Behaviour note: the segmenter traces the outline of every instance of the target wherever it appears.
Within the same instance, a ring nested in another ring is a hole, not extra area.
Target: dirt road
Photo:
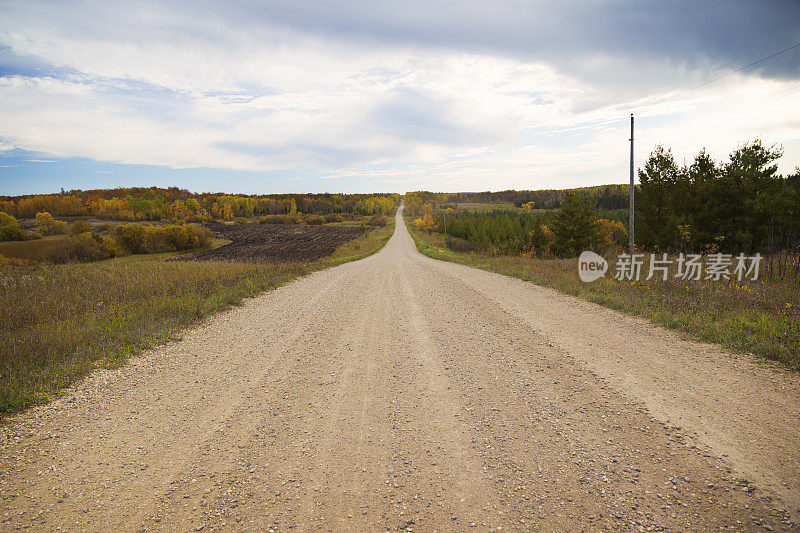
[[[398,215],[396,233],[384,249],[370,258],[316,273],[217,316],[177,341],[132,360],[126,368],[99,372],[55,402],[10,419],[0,429],[0,530],[242,530],[439,531],[716,530],[723,527],[758,531],[796,529],[800,490],[800,384],[795,376],[735,359],[712,346],[690,342],[640,321],[523,282],[420,256]]]

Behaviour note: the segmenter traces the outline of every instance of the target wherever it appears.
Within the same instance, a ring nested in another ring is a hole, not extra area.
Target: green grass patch
[[[54,265],[6,266],[0,269],[0,412],[9,413],[46,400],[98,367],[113,367],[124,363],[127,358],[155,345],[174,338],[181,330],[218,311],[240,304],[243,300],[317,270],[359,259],[376,252],[388,241],[394,229],[393,217],[389,225],[376,228],[338,248],[332,255],[313,262],[280,264],[194,261],[163,261],[176,253],[126,256],[98,262]]]
[[[797,280],[771,281],[767,280],[745,283],[710,281],[656,280],[636,282],[621,282],[611,279],[614,273],[608,273],[607,277],[591,283],[581,282],[577,274],[577,259],[540,259],[521,256],[495,255],[454,252],[446,248],[443,235],[436,233],[427,234],[418,232],[408,220],[408,228],[420,252],[435,259],[449,261],[518,278],[596,303],[630,315],[646,318],[658,325],[685,333],[698,340],[720,344],[736,352],[753,354],[761,358],[777,362],[795,371],[800,371],[800,285]]]

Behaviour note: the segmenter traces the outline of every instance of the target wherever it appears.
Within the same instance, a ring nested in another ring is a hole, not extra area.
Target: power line
[[[710,84],[728,76],[765,61],[796,48],[800,47],[800,43],[797,44],[785,49],[753,62],[749,64],[727,73],[723,75],[701,84],[689,90],[690,92]]]
[[[774,93],[771,95],[769,96],[781,94],[800,88],[800,85],[799,85]]]

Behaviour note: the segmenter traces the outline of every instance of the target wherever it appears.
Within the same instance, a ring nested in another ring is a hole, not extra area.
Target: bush
[[[340,214],[334,213],[329,213],[324,216],[325,221],[328,223],[339,223],[344,221],[344,219]]]
[[[122,224],[114,228],[114,234],[118,242],[129,251],[133,253],[146,253],[144,250],[144,239],[145,227],[140,224]]]
[[[604,250],[615,247],[617,248],[624,247],[628,242],[628,232],[624,225],[618,221],[599,218],[594,222],[597,229],[597,246],[600,250]]]
[[[48,212],[40,212],[36,214],[37,225],[41,234],[46,236],[55,235],[63,235],[67,233],[68,226],[66,222],[55,220],[53,218]]]
[[[164,252],[189,250],[206,247],[212,242],[213,234],[209,229],[197,224],[154,226],[138,224],[126,224],[115,227],[115,235],[120,245],[135,254],[160,253]]]
[[[69,228],[69,233],[72,235],[79,235],[85,233],[90,232],[92,229],[91,225],[87,222],[82,220],[76,220]]]
[[[466,240],[449,237],[447,237],[445,241],[447,248],[456,252],[462,252],[466,253],[478,251],[479,247],[474,243]]]
[[[294,221],[287,215],[278,214],[280,215],[266,215],[260,218],[259,221],[262,224],[286,224],[291,223]]]
[[[111,258],[117,255],[116,251],[113,245],[100,236],[92,234],[78,234],[60,241],[59,246],[49,249],[45,257],[48,262],[55,263],[80,262],[89,262],[102,260]]]
[[[102,224],[97,224],[94,228],[95,232],[101,233],[113,230],[115,226],[114,224],[106,223],[100,223]]]
[[[323,216],[312,214],[306,215],[304,220],[306,224],[315,225],[320,225],[325,223],[325,219]]]
[[[25,240],[27,237],[26,233],[19,225],[16,219],[12,216],[4,212],[0,212],[0,241],[8,241]]]
[[[289,214],[265,215],[260,218],[259,222],[263,224],[303,224],[303,215],[299,213]]]
[[[388,223],[388,217],[384,214],[377,214],[370,217],[367,224],[374,226],[386,226]]]

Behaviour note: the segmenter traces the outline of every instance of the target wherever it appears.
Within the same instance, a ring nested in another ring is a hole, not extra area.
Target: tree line
[[[602,217],[587,196],[574,193],[565,194],[559,210],[542,212],[497,210],[486,212],[460,211],[447,208],[434,210],[430,203],[422,204],[421,217],[414,221],[415,226],[422,231],[435,231],[447,234],[450,238],[447,242],[448,246],[459,251],[479,250],[493,254],[550,256],[567,256],[576,255],[586,249],[606,250],[622,248],[627,242],[627,231],[621,221]]]
[[[637,249],[643,252],[756,253],[779,259],[779,270],[788,266],[800,253],[800,168],[785,177],[778,173],[776,162],[782,155],[781,149],[755,141],[734,149],[727,161],[716,162],[703,149],[690,164],[678,165],[671,151],[661,146],[656,147],[638,173],[640,184],[635,188],[636,232]],[[412,217],[423,215],[414,222],[419,230],[444,232],[444,213],[447,212],[447,234],[494,253],[570,257],[588,249],[602,252],[621,251],[628,241],[628,187],[622,184],[560,191],[503,191],[495,193],[436,193],[425,191],[408,193],[405,198],[406,209]],[[457,209],[460,202],[498,203],[513,202],[524,209],[520,211],[498,210],[486,212],[470,212]],[[559,210],[533,211],[557,205]],[[464,244],[451,240],[450,245],[465,248]]]
[[[496,192],[477,192],[437,193],[425,191],[418,191],[411,193],[413,197],[411,201],[406,196],[406,209],[411,208],[411,213],[414,217],[419,214],[419,209],[425,202],[434,205],[468,203],[482,203],[489,204],[508,203],[518,207],[526,207],[530,209],[558,209],[569,194],[587,198],[599,210],[616,210],[628,208],[629,186],[625,184],[610,184],[597,186],[568,189],[526,190],[507,190]]]
[[[679,165],[669,149],[657,145],[638,174],[640,183],[635,198],[636,220],[636,244],[643,249],[658,251],[681,251],[773,254],[780,250],[797,250],[800,240],[800,168],[787,176],[779,175],[776,161],[783,155],[780,148],[764,146],[760,140],[741,146],[732,152],[727,161],[714,161],[705,150],[700,151],[691,163]]]
[[[229,220],[242,217],[247,218],[262,215],[276,215],[300,213],[322,215],[337,213],[355,213],[363,215],[390,214],[399,201],[399,194],[299,194],[237,195],[206,193],[195,194],[183,189],[150,187],[152,188],[123,188],[104,190],[80,190],[66,191],[56,194],[9,196],[0,197],[0,211],[17,218],[33,218],[37,213],[46,212],[54,216],[91,216],[104,219],[134,221],[175,220],[198,222],[214,219]]]

